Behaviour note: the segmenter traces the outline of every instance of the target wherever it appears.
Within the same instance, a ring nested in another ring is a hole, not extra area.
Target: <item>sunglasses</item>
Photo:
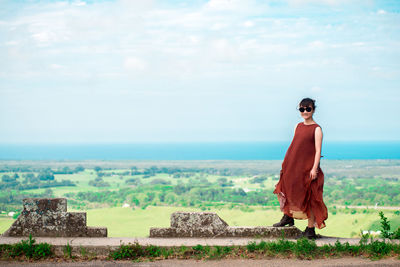
[[[312,110],[312,108],[310,107],[305,107],[307,108],[301,107],[300,106],[299,111],[303,113],[304,111],[311,112]]]

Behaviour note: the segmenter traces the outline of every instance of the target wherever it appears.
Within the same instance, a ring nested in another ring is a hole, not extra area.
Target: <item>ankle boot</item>
[[[293,226],[294,224],[294,219],[291,217],[285,214],[284,215],[280,221],[280,222],[273,224],[274,227],[282,227],[287,225],[289,226]]]
[[[302,233],[302,237],[305,237],[309,239],[316,239],[317,237],[317,236],[315,232],[315,227],[306,227],[305,231],[303,232]]]

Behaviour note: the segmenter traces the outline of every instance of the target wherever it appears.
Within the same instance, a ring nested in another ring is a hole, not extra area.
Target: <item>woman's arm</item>
[[[316,127],[315,132],[315,148],[316,152],[315,153],[314,164],[310,173],[311,180],[312,179],[316,179],[317,177],[318,168],[320,163],[321,151],[323,134],[321,129],[320,127]]]

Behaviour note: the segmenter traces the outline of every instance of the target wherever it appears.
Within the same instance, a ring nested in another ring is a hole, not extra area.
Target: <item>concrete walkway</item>
[[[68,244],[73,247],[101,247],[116,248],[123,244],[130,244],[137,243],[144,246],[153,245],[164,247],[193,246],[200,244],[200,245],[219,246],[244,246],[253,241],[259,242],[263,240],[266,241],[277,241],[277,239],[267,238],[189,238],[146,238],[140,237],[136,238],[128,237],[91,238],[81,237],[68,238],[64,237],[57,238],[49,237],[35,237],[36,243],[48,243],[54,246],[64,246]],[[347,238],[327,237],[323,237],[316,240],[316,245],[321,246],[327,244],[334,245],[337,240],[342,243],[346,243],[347,242],[352,245],[359,244],[360,238]],[[27,237],[0,237],[0,244],[14,244],[27,239]],[[399,243],[400,240],[385,240],[388,242]],[[294,239],[286,239],[292,241],[297,241]]]
[[[38,262],[10,262],[0,261],[0,266],[17,267],[23,266],[36,267],[51,267],[55,266],[60,267],[85,267],[89,266],[104,267],[126,267],[130,266],[139,267],[166,267],[170,266],[174,267],[178,266],[183,267],[201,266],[202,267],[262,267],[280,267],[284,266],[303,267],[317,266],[330,267],[366,267],[385,267],[400,266],[400,260],[391,258],[373,261],[369,259],[350,257],[352,258],[326,259],[302,260],[296,259],[233,259],[211,260],[181,260],[177,259],[159,260],[152,262],[113,261],[109,260],[105,261],[103,260],[83,261],[75,262],[71,261],[67,262],[42,261]]]

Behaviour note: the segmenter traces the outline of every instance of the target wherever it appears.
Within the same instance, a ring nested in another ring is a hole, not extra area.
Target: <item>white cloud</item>
[[[232,10],[240,8],[243,4],[244,3],[238,0],[211,0],[206,4],[206,8],[214,10]]]
[[[62,65],[58,64],[51,64],[50,67],[52,69],[61,69],[66,68]]]
[[[314,86],[311,88],[311,92],[315,93],[323,91],[322,90],[322,88],[318,86]]]
[[[382,15],[386,14],[386,11],[382,9],[381,9],[377,11],[377,14]]]
[[[126,58],[124,62],[124,67],[129,70],[135,70],[142,71],[146,69],[147,65],[147,63],[141,59],[140,58],[132,57],[128,57],[130,58]]]
[[[307,45],[310,47],[314,49],[317,48],[323,48],[325,46],[324,42],[317,40],[312,42],[311,42]]]
[[[15,41],[9,41],[5,42],[5,45],[8,46],[14,46],[19,44],[19,42]]]
[[[86,6],[86,2],[82,1],[76,1],[72,3],[74,4],[72,5],[79,6]]]
[[[346,4],[348,4],[352,2],[360,2],[360,0],[288,0],[289,5],[298,6],[310,5],[321,4],[331,6],[336,6]]]
[[[243,24],[243,26],[248,27],[253,27],[254,26],[254,22],[247,20],[249,21],[245,21]]]

